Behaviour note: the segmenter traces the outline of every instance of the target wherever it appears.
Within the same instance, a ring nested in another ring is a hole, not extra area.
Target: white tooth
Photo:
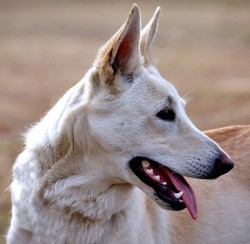
[[[160,181],[160,176],[158,175],[154,175],[154,179],[157,179],[155,180]]]
[[[142,165],[144,168],[148,168],[150,164],[148,161],[144,160],[142,161]]]
[[[154,174],[153,169],[146,169],[146,171],[149,175],[153,175]]]
[[[183,191],[176,193],[174,193],[174,196],[178,199],[182,197],[183,193]]]
[[[160,184],[164,185],[167,185],[167,182],[163,182]]]
[[[183,202],[183,200],[181,199],[179,199],[179,202]]]

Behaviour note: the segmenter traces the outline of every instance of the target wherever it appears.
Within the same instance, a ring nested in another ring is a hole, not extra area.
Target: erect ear
[[[141,61],[139,49],[140,31],[140,14],[138,6],[134,4],[131,10],[127,20],[125,23],[118,31],[100,50],[96,59],[95,64],[99,73],[106,83],[112,83],[114,79],[114,76],[118,73],[122,75],[131,75],[136,68],[137,67],[142,64]]]
[[[155,37],[157,31],[159,18],[160,14],[160,7],[157,7],[157,8],[153,16],[149,22],[144,28],[141,32],[140,47],[141,54],[143,58],[143,61],[145,66],[149,65],[151,63],[150,56],[150,47]]]

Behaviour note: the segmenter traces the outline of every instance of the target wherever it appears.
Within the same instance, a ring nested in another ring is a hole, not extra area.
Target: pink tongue
[[[191,187],[184,178],[183,176],[176,174],[172,172],[166,168],[164,168],[165,173],[166,172],[173,184],[176,188],[179,191],[183,191],[183,195],[182,198],[185,204],[193,219],[196,220],[197,218],[197,207],[195,195],[193,190]]]

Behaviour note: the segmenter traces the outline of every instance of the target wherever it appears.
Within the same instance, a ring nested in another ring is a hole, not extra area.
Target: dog
[[[193,179],[189,179],[189,183],[194,187],[196,195],[198,199],[199,213],[197,221],[190,221],[186,213],[182,211],[176,214],[169,212],[171,227],[170,226],[171,239],[171,243],[222,243],[250,243],[250,237],[249,233],[250,225],[250,205],[248,204],[250,197],[250,171],[249,167],[250,147],[250,125],[240,126],[230,126],[223,128],[205,131],[205,134],[221,145],[232,157],[236,163],[234,168],[226,177],[221,177],[215,181],[198,181]]]
[[[99,51],[93,66],[87,73],[82,80],[69,90],[38,124],[31,128],[26,135],[25,149],[18,157],[13,167],[13,181],[11,185],[12,203],[12,215],[11,224],[7,234],[7,243],[82,243],[86,244],[115,243],[245,243],[240,240],[248,240],[249,222],[249,190],[245,182],[249,183],[249,168],[246,164],[249,157],[249,127],[236,127],[203,133],[196,128],[185,113],[185,101],[179,95],[174,86],[165,80],[151,61],[150,48],[157,30],[160,8],[157,8],[152,18],[142,31],[140,27],[140,12],[137,4],[133,6],[126,22]],[[216,181],[203,182],[196,180],[190,180],[191,186],[183,176],[199,179],[214,179],[230,171],[234,165],[233,161],[209,135],[228,149],[240,162],[244,161],[243,165],[237,165],[230,175],[223,177]],[[197,206],[193,185],[199,200],[199,215],[197,221]],[[189,211],[178,211],[186,208]],[[237,171],[241,166],[242,172]]]

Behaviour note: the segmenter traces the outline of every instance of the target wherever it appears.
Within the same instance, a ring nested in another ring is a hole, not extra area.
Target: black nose
[[[231,158],[225,154],[223,152],[215,161],[213,176],[215,178],[216,178],[224,174],[225,174],[231,170],[234,166],[234,164]]]

